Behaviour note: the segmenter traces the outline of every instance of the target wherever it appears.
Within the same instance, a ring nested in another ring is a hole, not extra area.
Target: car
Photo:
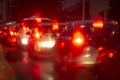
[[[55,61],[55,71],[57,72],[58,76],[63,76],[58,78],[60,78],[60,80],[64,78],[65,77],[70,80],[74,80],[77,76],[78,75],[77,73],[83,69],[83,70],[87,70],[93,72],[94,72],[96,68],[95,68],[97,64],[98,64],[97,59],[99,53],[98,48],[100,44],[97,44],[100,42],[95,40],[97,36],[101,41],[103,40],[104,42],[104,38],[100,38],[104,35],[102,35],[103,31],[103,28],[94,28],[93,25],[93,21],[71,21],[73,22],[68,22],[66,27],[65,28],[62,32],[61,35],[57,38],[55,48],[56,48]],[[64,72],[66,76],[63,75]],[[95,74],[97,75],[96,72]],[[100,32],[97,32],[98,31]],[[67,76],[68,75],[70,76]]]
[[[120,51],[120,47],[119,45],[120,37],[119,39],[120,34],[119,32],[120,30],[119,25],[107,25],[105,29],[105,34],[107,39],[105,40],[108,40],[104,42],[107,44],[104,45],[100,44],[101,46],[99,48],[99,53],[97,58],[97,62],[99,63],[97,66],[97,70],[101,76],[101,80],[105,78],[108,79],[118,79],[120,74],[119,71],[120,61],[119,63],[120,59],[119,61],[120,54],[119,56]],[[116,74],[116,76],[113,75]],[[110,76],[107,76],[108,75]]]
[[[48,22],[46,23],[51,22],[51,19],[47,18],[42,18],[35,16],[31,16],[33,17],[23,18],[23,19],[18,28],[19,37],[20,41],[20,46],[22,49],[26,49],[28,42],[29,35],[26,35],[26,33],[32,31],[32,29],[36,27],[41,23],[45,23]]]
[[[19,48],[19,44],[18,35],[16,28],[15,28],[12,26],[5,26],[4,28],[3,26],[2,32],[2,36],[3,34],[2,39],[3,43],[5,47],[11,48],[15,48],[18,49]]]
[[[54,47],[56,40],[56,34],[57,33],[53,32],[52,26],[53,28],[52,23],[42,23],[40,24],[39,25],[39,26],[33,29],[31,33],[30,34],[29,32],[30,36],[28,40],[28,47],[27,48],[29,57],[34,60],[37,60],[46,59],[46,60],[53,57],[54,55]]]

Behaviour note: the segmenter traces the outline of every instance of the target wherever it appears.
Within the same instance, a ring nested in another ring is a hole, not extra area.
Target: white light
[[[83,40],[80,38],[79,38],[74,41],[77,43],[82,43]]]
[[[95,61],[83,61],[82,64],[95,64]]]
[[[91,54],[87,54],[83,56],[86,57],[86,58],[91,56],[89,55]]]
[[[43,41],[37,44],[40,46],[44,48],[50,48],[54,47],[55,43],[55,41],[51,41],[53,40],[49,41]]]
[[[27,45],[28,43],[28,39],[24,38],[25,39],[21,39],[21,43],[24,45]]]
[[[86,26],[84,25],[79,26],[82,28],[83,28]]]

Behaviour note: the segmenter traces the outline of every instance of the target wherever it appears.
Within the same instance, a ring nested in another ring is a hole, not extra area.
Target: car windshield
[[[63,28],[63,33],[62,31],[61,35],[68,36],[72,35],[72,33],[76,30],[76,26],[77,28],[78,26],[85,35],[86,36],[92,36],[94,32],[94,30],[91,24],[86,24],[84,25],[77,25],[75,26],[69,25]]]
[[[40,24],[38,27],[39,31],[41,31],[45,33],[52,33],[52,27],[54,26],[47,24],[49,25],[45,24],[45,25]]]

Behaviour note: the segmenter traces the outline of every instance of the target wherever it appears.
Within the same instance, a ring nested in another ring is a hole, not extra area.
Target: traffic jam
[[[112,79],[118,80],[119,76],[120,75],[118,70],[120,65],[115,63],[119,63],[119,47],[118,43],[119,41],[118,36],[120,35],[119,32],[119,26],[113,21],[93,20],[82,20],[63,22],[59,22],[58,20],[54,19],[53,20],[49,18],[42,18],[37,16],[33,16],[28,18],[24,18],[21,22],[22,23],[17,23],[13,22],[0,25],[2,26],[0,30],[1,52],[4,54],[0,54],[4,57],[2,59],[7,62],[7,64],[11,66],[10,71],[9,68],[5,66],[7,65],[5,64],[0,64],[9,72],[5,72],[1,73],[2,72],[2,68],[1,67],[0,73],[5,75],[0,77],[1,80],[5,80],[4,79],[6,75],[8,75],[12,73],[12,77],[10,76],[9,75],[10,80],[109,80],[114,80]]]

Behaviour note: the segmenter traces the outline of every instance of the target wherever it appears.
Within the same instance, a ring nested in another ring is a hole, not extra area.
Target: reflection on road
[[[62,79],[63,80],[70,79],[68,80],[74,79],[71,77],[76,77],[76,79],[74,80],[97,80],[96,77],[96,76],[93,72],[86,69],[82,69],[77,72],[79,74],[75,75],[73,74],[76,74],[75,71],[72,71],[71,72],[74,72],[72,73],[68,73],[70,72],[69,70],[67,73],[66,71],[61,74],[65,74],[63,75],[59,74],[59,72],[55,72],[60,70],[61,69],[57,68],[59,70],[55,70],[55,68],[54,61],[50,60],[52,61],[47,60],[43,61],[36,61],[29,59],[28,55],[26,51],[22,51],[22,53],[23,57],[22,57],[21,61],[17,61],[17,62],[10,63],[14,69],[15,70],[15,74],[17,78],[17,80],[58,80]]]

